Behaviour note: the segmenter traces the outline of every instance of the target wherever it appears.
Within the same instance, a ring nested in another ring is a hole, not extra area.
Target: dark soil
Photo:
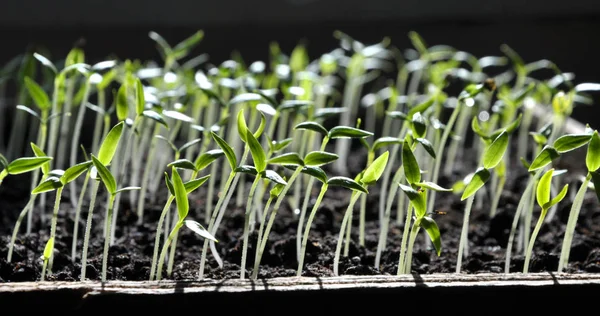
[[[41,256],[50,231],[49,219],[54,201],[54,193],[48,194],[45,224],[40,223],[40,211],[36,210],[34,232],[26,237],[24,224],[16,242],[12,263],[6,263],[8,244],[18,214],[28,199],[29,178],[25,176],[8,176],[0,189],[0,282],[34,281],[40,279],[42,264]],[[515,166],[501,199],[497,215],[489,219],[489,198],[484,196],[480,208],[475,201],[469,227],[469,253],[461,269],[466,273],[503,273],[507,240],[514,213],[527,179],[524,169]],[[126,201],[123,197],[118,221],[115,245],[110,248],[109,257],[108,279],[129,280],[148,280],[157,220],[168,194],[164,188],[153,203],[148,199],[144,225],[136,225],[137,217]],[[387,248],[383,254],[380,269],[373,268],[379,231],[378,216],[379,189],[375,185],[369,192],[367,206],[366,246],[358,247],[358,211],[355,209],[350,254],[340,261],[340,274],[355,275],[396,274],[403,227],[392,218]],[[342,217],[350,197],[349,190],[331,188],[325,196],[312,227],[307,251],[303,276],[333,276],[333,258]],[[439,257],[425,243],[426,234],[421,233],[414,250],[412,271],[419,273],[453,273],[455,268],[464,204],[457,195],[437,193],[436,210],[448,213],[435,218],[441,230],[443,250]],[[262,260],[259,278],[296,276],[296,232],[298,217],[284,204],[277,217]],[[594,193],[590,191],[582,208],[567,272],[600,272],[600,209]],[[219,240],[217,247],[225,263],[221,268],[209,253],[205,276],[214,279],[239,278],[242,241],[243,207],[236,207],[234,195],[217,236]],[[74,213],[68,199],[68,188],[65,189],[59,214],[53,271],[46,278],[50,280],[79,281],[81,265],[81,253],[85,216],[80,220],[80,231],[77,257],[74,264],[70,258]],[[565,227],[571,202],[566,199],[560,205],[553,220],[543,226],[535,244],[530,272],[556,271]],[[203,240],[187,229],[181,229],[179,238],[173,275],[165,278],[188,280],[197,278]],[[87,277],[99,281],[102,259],[104,206],[105,196],[101,189],[95,212],[91,242],[88,258]],[[206,224],[203,216],[206,190],[204,186],[190,198],[191,209],[189,217]],[[515,250],[510,271],[520,272],[524,261],[523,252]],[[255,232],[250,238],[247,272],[251,272],[256,236]],[[356,159],[349,170],[352,175],[361,168],[362,159]],[[450,186],[456,179],[440,179],[441,186]],[[470,166],[465,170],[456,170],[455,174],[463,176],[474,168]],[[534,210],[533,225],[539,214],[539,209]],[[88,203],[84,202],[83,213],[87,214]],[[319,185],[314,185],[314,197],[318,193]]]

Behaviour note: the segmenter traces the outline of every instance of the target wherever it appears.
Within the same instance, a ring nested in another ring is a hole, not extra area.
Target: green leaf
[[[505,131],[506,133],[511,134],[519,127],[522,120],[522,113],[519,113],[518,117],[514,121],[504,128],[494,131],[489,137],[494,139],[503,132]]]
[[[242,103],[254,101],[259,101],[263,98],[260,94],[254,93],[243,93],[238,95],[237,95],[230,100],[229,102],[229,106],[234,105],[240,103]]]
[[[35,143],[31,142],[30,145],[32,149],[32,150],[36,157],[42,157],[47,156],[42,149],[38,147]],[[46,163],[41,165],[42,172],[44,175],[48,174],[50,170],[50,166],[48,162]],[[8,163],[5,165],[0,167],[0,171],[5,168]],[[2,163],[3,162],[0,162],[0,166]]]
[[[471,127],[474,133],[475,133],[481,137],[483,139],[488,139],[489,137],[482,129],[480,125],[479,126],[479,121],[477,116],[474,116],[471,122]]]
[[[65,170],[64,174],[61,177],[61,182],[65,185],[71,182],[81,175],[83,173],[88,170],[93,163],[91,162],[93,161],[86,161],[72,166]]]
[[[400,111],[387,111],[386,114],[389,117],[393,119],[406,120],[408,117],[408,115]]]
[[[189,220],[185,220],[184,222],[185,226],[200,236],[215,242],[218,242],[218,240],[208,232],[209,231],[202,226],[202,225],[195,221]]]
[[[425,119],[421,114],[421,112],[418,112],[413,115],[411,127],[413,132],[417,138],[421,138],[425,136],[426,132],[426,128],[427,128]]]
[[[259,173],[263,172],[266,168],[267,163],[266,159],[266,155],[261,145],[249,129],[246,132],[246,138],[254,163],[254,165]]]
[[[37,194],[52,191],[57,189],[63,186],[63,185],[59,177],[51,176],[50,176],[40,183],[37,187],[32,190],[32,194]]]
[[[424,102],[415,106],[410,109],[409,110],[407,115],[409,118],[414,116],[417,113],[423,113],[433,105],[437,97],[437,95],[435,95],[430,98]]]
[[[279,184],[275,184],[275,186],[271,189],[269,195],[270,193],[270,198],[275,198],[279,196],[285,187],[285,185]]]
[[[433,146],[430,141],[424,138],[416,138],[415,140],[423,146],[423,147],[426,151],[432,158],[436,159],[436,155],[435,150]]]
[[[442,187],[435,183],[427,181],[422,181],[424,182],[420,182],[414,183],[414,185],[432,190],[440,192],[450,192],[454,190],[452,189],[447,189]]]
[[[560,155],[557,150],[553,147],[549,146],[545,146],[542,150],[536,157],[531,164],[528,171],[534,171],[538,169],[542,168],[549,164],[555,159],[559,157]]]
[[[271,158],[267,161],[268,164],[287,165],[303,166],[305,164],[304,163],[301,157],[296,153],[287,153]]]
[[[172,167],[190,170],[197,171],[194,163],[186,159],[178,159],[168,164],[167,167]]]
[[[569,185],[567,184],[565,184],[560,192],[552,199],[541,207],[546,210],[547,210],[551,208],[553,206],[557,204],[561,201],[563,200],[566,195],[567,194]]]
[[[114,192],[114,196],[115,195],[122,192],[129,191],[137,190],[141,190],[141,187],[129,186],[130,187],[125,187],[117,190]]]
[[[197,138],[199,139],[195,139],[184,144],[175,151],[181,152],[180,153],[189,148],[201,142],[201,139]]]
[[[362,138],[372,136],[374,133],[370,132],[356,128],[345,126],[336,126],[331,129],[328,134],[330,139],[343,138]]]
[[[404,173],[407,180],[411,185],[415,183],[420,182],[421,178],[420,168],[417,161],[415,156],[410,147],[405,141],[405,145],[402,148],[402,164],[404,169]]]
[[[98,160],[104,165],[109,165],[113,158],[117,148],[122,134],[124,124],[123,120],[113,127],[105,137],[101,144],[101,145],[98,151]]]
[[[120,87],[117,93],[116,110],[117,117],[119,121],[122,121],[126,119],[128,115],[128,93],[127,84],[123,83]]]
[[[157,139],[159,139],[167,143],[174,152],[177,152],[177,147],[166,137],[162,135],[155,135],[154,137]]]
[[[321,168],[312,166],[305,166],[302,170],[301,172],[309,175],[324,183],[328,182],[327,181],[327,176],[326,174]]]
[[[509,137],[507,132],[503,132],[496,137],[492,143],[487,147],[483,155],[483,164],[484,168],[488,169],[492,169],[498,165],[502,159],[508,147],[509,141]]]
[[[314,131],[319,133],[324,136],[328,136],[328,132],[327,129],[320,124],[316,122],[304,122],[295,126],[294,129],[301,129]]]
[[[175,110],[163,110],[162,113],[163,116],[168,117],[172,119],[184,122],[188,122],[189,123],[194,122],[194,119],[185,114]]]
[[[441,243],[441,235],[437,223],[430,217],[425,216],[421,219],[420,224],[425,230],[436,250],[437,255],[440,257],[442,244]]]
[[[8,174],[15,175],[25,173],[31,171],[40,167],[52,159],[52,157],[46,157],[27,157],[19,158],[10,162],[6,168]]]
[[[361,192],[367,194],[368,194],[368,190],[360,184],[354,180],[346,177],[340,176],[334,176],[336,177],[332,177],[327,180],[327,184],[331,186],[338,186],[346,188],[355,191]]]
[[[287,147],[291,143],[293,139],[292,138],[288,138],[280,141],[272,141],[271,143],[271,147],[273,152],[277,152],[282,150]]]
[[[468,198],[474,194],[489,180],[490,176],[490,172],[488,169],[480,167],[476,171],[471,178],[464,191],[461,197],[461,201]]]
[[[360,181],[366,185],[371,185],[375,183],[380,178],[384,171],[386,167],[388,160],[389,155],[389,151],[386,151],[382,154],[369,165],[362,176]]]
[[[175,45],[172,50],[172,54],[176,59],[180,59],[186,56],[192,48],[193,48],[203,39],[204,33],[201,29],[192,35]]]
[[[169,177],[168,173],[164,171],[165,183],[171,195],[175,196],[174,188],[172,182]]]
[[[598,171],[592,171],[594,172],[590,172],[590,173],[592,177],[592,182],[594,185],[595,192],[599,202],[600,200],[600,172]]]
[[[44,249],[43,254],[44,261],[45,260],[49,260],[50,256],[51,257],[54,247],[54,237],[50,237],[47,242]]]
[[[110,195],[113,195],[117,188],[116,181],[114,177],[108,169],[93,155],[92,154],[92,159],[93,163],[97,170],[98,174],[100,178],[104,184],[107,190]]]
[[[195,164],[195,169],[199,171],[204,169],[214,161],[224,155],[224,151],[220,149],[213,149],[215,150],[210,150],[202,154],[196,159]]]
[[[185,219],[188,214],[189,210],[189,202],[187,196],[187,192],[184,184],[176,168],[172,168],[172,181],[175,194],[175,198],[176,200],[178,213],[180,222]]]
[[[325,108],[320,108],[315,111],[314,115],[314,119],[325,119],[340,115],[340,114],[345,112],[346,110],[345,108],[341,107],[329,107]]]
[[[215,133],[211,131],[211,135],[215,141],[223,151],[230,165],[232,171],[237,167],[237,159],[233,150],[226,141],[221,138],[220,136]]]
[[[399,184],[401,189],[408,197],[414,207],[417,218],[421,218],[425,215],[427,210],[426,201],[426,195],[425,191],[418,191],[414,189],[410,186],[402,185],[404,184]]]
[[[189,181],[183,184],[186,190],[186,193],[189,194],[198,188],[203,184],[209,179],[211,175],[207,175],[200,178]]]
[[[261,120],[258,129],[253,133],[254,137],[258,139],[260,137],[264,130],[266,126],[266,118],[264,114],[265,113],[259,112],[261,116]]]
[[[38,108],[43,111],[48,109],[52,106],[49,98],[45,91],[33,80],[26,76],[24,80],[25,85],[29,94],[34,101]]]
[[[600,137],[598,131],[594,131],[590,140],[588,146],[586,157],[586,165],[589,171],[597,171],[600,167]]]
[[[238,133],[241,139],[245,142],[247,142],[246,138],[246,134],[248,130],[244,114],[244,110],[242,109],[238,112],[237,119],[237,125]]]
[[[167,123],[162,116],[162,115],[152,110],[146,110],[142,112],[142,115],[147,118],[151,119],[160,124],[168,128],[168,124]]]
[[[136,77],[136,85],[135,83],[136,91],[136,114],[141,116],[143,112],[145,107],[145,99],[143,85],[140,79]]]
[[[237,167],[234,169],[236,173],[239,172],[254,175],[254,176],[258,174],[258,173],[257,169],[253,166],[247,165],[244,165]]]
[[[275,183],[283,185],[287,185],[287,182],[278,174],[274,171],[270,170],[266,170],[262,173],[263,178],[265,178]]]
[[[331,163],[339,158],[339,156],[335,154],[326,152],[324,151],[312,151],[305,156],[304,163],[308,166],[318,166],[318,167]]]
[[[543,175],[538,182],[536,190],[536,199],[541,208],[550,201],[551,185],[552,178],[554,170],[553,167]]]
[[[554,142],[553,146],[559,153],[563,153],[568,152],[585,145],[589,142],[592,135],[586,134],[567,134],[569,135],[564,135],[560,137]]]
[[[149,37],[157,43],[162,50],[162,51],[165,56],[171,55],[172,51],[172,49],[165,39],[160,35],[154,31],[150,31],[149,33]]]
[[[54,73],[55,74],[59,73],[56,67],[49,59],[42,55],[37,53],[33,53],[33,56],[45,66],[52,70]]]
[[[83,63],[85,60],[85,56],[83,51],[79,48],[75,47],[76,48],[71,49],[68,54],[65,60],[65,67],[68,67],[75,64]]]
[[[400,139],[395,137],[381,137],[374,141],[374,142],[371,150],[374,151],[378,150],[380,148],[397,144],[402,144],[403,140]]]

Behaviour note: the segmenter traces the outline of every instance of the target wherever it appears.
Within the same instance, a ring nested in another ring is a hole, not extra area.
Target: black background
[[[385,36],[390,37],[393,45],[402,49],[410,47],[408,31],[418,31],[429,45],[446,44],[471,53],[479,57],[486,55],[501,55],[499,46],[505,42],[518,52],[526,62],[548,59],[556,63],[562,71],[576,73],[575,82],[600,82],[600,0],[571,0],[487,1],[465,0],[460,1],[326,0],[204,1],[182,0],[79,1],[71,0],[44,1],[26,0],[3,0],[0,9],[0,64],[23,52],[32,44],[42,45],[51,51],[54,58],[64,58],[75,42],[84,39],[87,62],[100,61],[112,54],[120,58],[159,59],[153,40],[148,39],[148,30],[156,31],[173,44],[200,29],[205,30],[205,38],[193,53],[209,53],[211,63],[218,63],[229,58],[232,50],[239,50],[246,61],[267,60],[270,41],[277,41],[284,52],[289,53],[300,40],[306,42],[310,56],[315,58],[337,46],[338,42],[332,35],[334,30],[340,30],[367,44],[378,42]],[[578,107],[573,114],[575,118],[598,128],[600,96],[594,95],[596,105]]]

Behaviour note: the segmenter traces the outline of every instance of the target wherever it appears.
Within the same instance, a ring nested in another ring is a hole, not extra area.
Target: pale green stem
[[[147,157],[142,178],[142,183],[141,183],[143,187],[140,192],[137,204],[137,210],[138,220],[137,224],[139,225],[143,224],[143,220],[145,201],[146,192],[148,189],[148,181],[150,176],[150,172],[154,159],[156,148],[156,144],[157,138],[154,137],[151,142],[149,151]],[[153,135],[155,135],[159,132],[161,124],[155,124],[154,132]]]
[[[63,111],[61,114],[62,117],[60,125],[60,135],[59,140],[58,149],[56,153],[56,159],[57,159],[55,167],[57,168],[64,169],[66,157],[66,148],[68,135],[71,128],[70,123],[71,112],[72,104],[72,100],[75,88],[75,80],[72,76],[71,78],[67,79],[67,83],[65,97],[65,102],[63,105]]]
[[[589,172],[584,181],[578,190],[574,200],[573,201],[569,214],[569,217],[565,231],[563,242],[561,249],[561,254],[559,260],[558,272],[562,272],[564,268],[568,266],[569,257],[573,238],[575,230],[578,217],[584,200],[585,194],[588,188],[588,185],[591,179],[591,175]]]
[[[541,213],[530,239],[528,244],[527,251],[525,255],[524,267],[523,268],[523,273],[528,273],[529,268],[529,264],[531,257],[533,249],[533,246],[543,222],[544,219],[546,215],[547,211],[546,209],[542,209]]]
[[[157,275],[156,280],[159,281],[162,279],[162,270],[163,264],[165,260],[166,254],[171,243],[175,235],[178,231],[183,225],[185,223],[181,222],[178,222],[173,229],[166,240],[161,251],[158,263],[157,272],[156,270]]]
[[[501,176],[500,178],[499,176],[499,182],[496,188],[492,202],[491,208],[490,211],[490,218],[494,218],[496,214],[499,201],[503,191],[506,179],[506,177],[505,176]]]
[[[411,231],[407,249],[406,259],[404,269],[404,273],[411,273],[412,263],[412,257],[414,245],[416,239],[418,235],[418,233],[420,229],[420,225],[419,224],[418,226],[416,222],[414,223],[413,223]]]
[[[81,281],[85,281],[86,270],[88,249],[92,223],[94,206],[95,206],[95,202],[100,182],[101,181],[95,180],[91,191],[91,197],[88,212],[84,237],[83,247],[82,251],[81,268]]]
[[[41,120],[40,127],[38,131],[37,139],[36,143],[40,149],[44,150],[45,149],[47,134],[47,128],[48,110],[41,111]],[[33,218],[34,201],[27,207],[30,209],[27,211],[27,221],[26,234],[28,235],[31,233]],[[39,175],[40,169],[35,169],[33,172],[31,186],[31,191],[42,181],[39,179]],[[33,196],[33,201],[37,198],[37,194]],[[41,212],[43,213],[43,208]]]
[[[376,254],[375,263],[375,268],[378,269],[380,261],[381,255],[386,246],[387,242],[387,235],[389,230],[389,226],[391,214],[391,210],[392,204],[399,186],[398,185],[399,182],[403,173],[402,165],[400,165],[394,175],[393,184],[397,184],[391,186],[389,194],[387,198],[384,215],[382,220],[380,220],[380,232]],[[382,196],[384,191],[383,187],[381,192]]]
[[[257,174],[252,184],[247,201],[245,215],[245,222],[243,236],[242,256],[241,261],[241,265],[240,279],[244,279],[245,277],[246,264],[248,243],[250,218],[252,214],[252,203],[254,195],[256,188],[260,182],[261,177]]]
[[[405,267],[406,247],[409,236],[409,233],[411,225],[412,213],[412,203],[409,203],[408,208],[406,212],[406,218],[404,224],[403,234],[401,242],[401,246],[400,255],[397,273],[399,275],[405,273]]]
[[[346,225],[351,225],[348,221],[353,210],[354,205],[360,196],[360,191],[353,191],[350,202],[347,208],[341,224],[340,231],[338,238],[334,260],[333,266],[334,270],[334,275],[339,276],[339,263],[341,252],[342,244],[344,236],[344,233],[346,229]]]
[[[50,238],[54,238],[54,240],[56,240],[55,235],[56,237],[56,228],[58,219],[58,215],[61,198],[63,187],[59,187],[56,191],[55,205],[54,206],[53,215],[51,225],[51,231]],[[52,247],[52,251],[49,259],[48,268],[48,269],[51,274],[53,263],[53,257],[54,257],[53,253],[54,247]],[[53,245],[54,246],[55,242]]]
[[[469,218],[475,196],[473,193],[467,200],[466,205],[464,210],[463,221],[457,258],[456,273],[460,273],[462,265],[463,253],[465,257],[468,256],[467,248],[468,240]]]
[[[92,141],[92,152],[97,153],[100,145],[100,139],[105,135],[101,135],[103,118],[103,113],[96,113],[96,116]],[[105,91],[102,89],[98,89],[97,93],[98,103],[98,107],[103,110],[105,110],[105,102],[106,104],[105,95]]]
[[[301,276],[303,268],[304,261],[307,244],[311,226],[317,212],[319,206],[329,186],[325,183],[323,183],[320,192],[314,205],[311,211],[308,219],[302,240],[300,255],[298,261],[297,276]]]
[[[84,197],[89,180],[90,176],[90,172],[87,172],[84,180],[76,207],[74,223],[73,232],[72,248],[71,255],[71,260],[74,264],[76,260],[77,241],[78,237],[79,223],[80,215]]]
[[[77,117],[73,131],[73,136],[71,141],[70,162],[70,166],[75,166],[77,159],[77,151],[79,147],[79,143],[86,108],[86,104],[88,101],[90,89],[91,84],[89,80],[86,80],[84,94],[83,98],[81,102]],[[70,197],[72,205],[76,207],[77,195],[77,184],[75,180],[70,183]]]
[[[157,263],[159,252],[160,236],[161,236],[165,218],[169,212],[168,212],[172,203],[176,196],[170,195],[162,211],[157,225],[157,229],[155,237],[153,256],[151,267],[150,276],[149,280],[152,281],[155,275]]]
[[[103,254],[102,263],[102,282],[106,282],[107,267],[108,259],[108,252],[112,233],[111,232],[111,226],[112,228],[111,222],[113,214],[113,209],[115,198],[115,196],[111,194],[109,201],[107,216],[105,223],[107,231],[105,238]]]
[[[390,179],[391,171],[395,162],[397,159],[398,152],[400,148],[400,144],[395,144],[391,150],[390,156],[389,163],[387,164],[383,174],[382,184],[380,193],[379,204],[379,219],[381,223],[384,219],[386,204],[386,196],[388,189],[392,191],[392,187],[397,186],[395,183],[392,183],[390,188]],[[398,139],[402,139],[408,128],[408,123],[403,123],[402,127],[398,135]]]
[[[272,202],[274,198],[274,196],[270,196],[265,205],[262,214],[260,225],[257,242],[257,245],[260,245],[262,242],[262,234],[263,234],[267,218],[268,211]],[[255,254],[255,260],[257,260],[258,255],[258,251],[256,251]]]
[[[443,156],[447,159],[442,173],[446,176],[450,176],[455,166],[455,161],[459,152],[459,148],[464,148],[464,140],[466,136],[467,128],[471,125],[467,123],[470,116],[470,111],[465,110],[460,113],[457,123],[455,127],[455,130],[460,139],[451,139],[449,148],[447,154]],[[440,152],[439,152],[441,157],[441,150]],[[462,152],[459,153],[462,154]]]
[[[170,277],[172,276],[172,272],[174,263],[174,259],[177,245],[178,237],[178,233],[179,232],[175,233],[172,239],[167,266],[167,276]],[[177,212],[176,211],[173,215],[172,222],[177,223],[184,220],[185,219],[179,219],[178,221],[179,216]]]
[[[19,215],[12,234],[11,239],[9,246],[7,258],[7,262],[10,263],[12,259],[12,255],[18,232],[20,226],[22,221],[26,214],[30,213],[30,207],[34,204],[35,198],[38,195],[33,194],[30,198],[28,202]]]

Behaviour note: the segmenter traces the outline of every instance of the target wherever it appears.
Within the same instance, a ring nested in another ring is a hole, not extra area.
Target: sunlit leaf
[[[436,159],[436,155],[435,150],[433,146],[430,141],[424,138],[417,138],[414,140],[421,144],[426,151],[432,158]]]
[[[309,153],[305,156],[304,163],[308,166],[320,166],[331,163],[339,158],[339,156],[335,154],[326,152],[324,151],[314,151]]]
[[[254,93],[244,93],[237,95],[230,100],[229,103],[230,106],[233,105],[240,103],[255,101],[259,101],[263,98],[260,94]]]
[[[232,170],[235,170],[237,166],[237,159],[233,150],[226,141],[221,138],[220,136],[215,133],[211,131],[211,135],[215,141],[223,151],[229,163]]]
[[[588,148],[586,156],[586,165],[589,171],[597,171],[600,167],[600,137],[598,131],[594,131],[588,145]]]
[[[327,176],[326,174],[321,168],[312,166],[305,166],[302,170],[301,172],[309,175],[324,183],[328,182],[327,181]]]
[[[483,155],[483,164],[484,168],[489,169],[496,167],[503,157],[508,147],[509,141],[509,137],[507,132],[502,132],[499,136],[495,138],[493,142],[487,147]]]
[[[372,136],[374,133],[356,128],[345,126],[337,126],[332,128],[329,132],[329,138],[333,139],[340,138],[362,138]]]
[[[263,177],[266,178],[275,183],[283,185],[287,185],[287,183],[279,174],[274,171],[270,170],[265,170],[263,173]]]
[[[56,67],[49,59],[42,55],[37,53],[33,53],[33,56],[45,66],[52,70],[55,75],[56,73],[57,75],[58,71]]]
[[[120,87],[117,93],[116,110],[117,118],[121,121],[125,120],[127,118],[129,109],[128,104],[128,91],[127,86],[124,82]]]
[[[179,222],[186,218],[189,211],[189,203],[185,186],[176,168],[172,168],[172,180],[175,196],[179,218]]]
[[[211,175],[207,175],[200,178],[189,181],[184,183],[184,186],[186,190],[186,193],[189,194],[198,188],[203,184],[209,179]]]
[[[102,142],[98,151],[98,160],[104,165],[109,165],[113,158],[117,148],[122,134],[124,124],[123,120],[114,126],[107,134]]]
[[[336,177],[332,177],[327,180],[327,184],[331,186],[338,186],[346,188],[355,191],[362,192],[368,194],[368,192],[366,188],[365,188],[357,182],[352,179],[346,177],[340,176],[334,176]]]
[[[43,256],[44,260],[49,260],[52,255],[52,254],[54,247],[54,237],[50,237],[47,242],[46,244],[43,252]]]
[[[146,110],[142,112],[142,114],[143,116],[149,118],[162,125],[168,128],[168,124],[160,114],[152,110]]]
[[[372,151],[375,151],[383,147],[384,147],[397,144],[402,144],[403,140],[400,139],[395,137],[381,137],[374,141],[374,142],[372,146]]]
[[[17,104],[16,109],[26,112],[36,118],[41,120],[41,119],[38,113],[31,109],[23,105],[18,105]]]
[[[382,154],[369,165],[362,176],[360,180],[364,185],[371,185],[378,181],[385,169],[388,163],[389,151],[386,151]]]
[[[49,98],[46,92],[34,81],[28,77],[25,77],[24,80],[25,86],[31,97],[39,109],[43,111],[48,109],[52,106]]]
[[[117,188],[116,180],[109,170],[93,155],[92,154],[92,159],[93,163],[96,168],[98,175],[104,184],[109,194],[113,195]]]
[[[421,178],[420,168],[417,161],[415,156],[410,147],[406,143],[402,148],[402,164],[404,169],[404,173],[407,181],[411,184],[415,183],[420,182]]]
[[[196,169],[195,164],[192,162],[186,159],[178,159],[168,164],[167,167],[172,167],[184,169],[191,170],[195,171]]]
[[[529,168],[529,171],[534,171],[538,169],[542,168],[549,164],[555,159],[559,157],[560,155],[557,150],[553,147],[549,146],[545,146],[542,150],[536,157],[531,164]]]
[[[191,220],[185,220],[184,222],[185,226],[200,236],[209,240],[216,242],[218,242],[218,240],[208,232],[209,231],[202,226],[202,225],[195,221]]]
[[[255,137],[250,130],[246,130],[246,138],[254,163],[254,165],[259,173],[263,172],[266,168],[267,162],[266,155],[261,145]]]
[[[316,122],[304,122],[295,126],[294,129],[302,129],[314,131],[319,133],[324,136],[328,136],[328,132],[327,129],[320,124]]]
[[[464,190],[460,200],[465,200],[474,194],[489,180],[490,176],[490,171],[485,168],[478,168],[471,178],[471,179]]]
[[[61,178],[63,185],[67,185],[66,184],[71,182],[76,179],[80,175],[89,169],[92,164],[92,161],[87,161],[75,165],[70,167],[66,169],[62,177]]]
[[[568,152],[585,145],[589,142],[592,135],[586,134],[568,134],[560,137],[554,142],[553,146],[559,153],[563,153]]]
[[[551,185],[552,178],[554,169],[549,169],[539,180],[536,189],[536,199],[538,203],[541,207],[550,201]]]
[[[241,165],[241,166],[234,168],[235,172],[246,173],[246,174],[257,175],[258,173],[257,169],[253,166],[247,165]]]
[[[196,160],[194,164],[195,164],[195,169],[199,171],[204,169],[214,161],[220,157],[224,155],[224,151],[220,149],[213,149],[215,150],[210,150],[200,155]]]
[[[404,184],[399,184],[402,191],[406,194],[413,206],[416,214],[418,218],[425,216],[427,208],[426,205],[426,191],[418,191],[414,189],[410,186],[402,185]]]
[[[8,174],[15,175],[25,173],[33,170],[39,168],[52,159],[52,157],[49,157],[25,157],[16,159],[9,163],[6,168]]]
[[[435,183],[427,181],[422,181],[424,182],[418,182],[414,183],[414,185],[432,190],[436,191],[445,192],[450,192],[454,190],[450,189],[444,188]]]
[[[414,134],[417,138],[421,138],[425,136],[426,132],[426,128],[427,128],[425,119],[421,114],[421,112],[418,112],[413,115],[412,122],[412,130]]]
[[[127,191],[140,190],[141,190],[141,187],[133,186],[130,186],[126,187],[119,189],[114,192],[114,195]]]
[[[437,255],[440,256],[442,247],[440,230],[436,222],[430,217],[425,216],[421,219],[420,224],[425,230],[436,250]]]
[[[171,195],[175,196],[174,188],[172,182],[169,177],[169,176],[167,172],[164,172],[165,183]]]
[[[38,194],[55,190],[63,186],[63,185],[59,177],[54,176],[50,176],[40,183],[37,187],[32,190],[32,194]]]
[[[552,199],[541,207],[546,210],[547,210],[551,208],[553,206],[561,202],[567,194],[569,185],[567,184],[565,184],[559,193]]]
[[[305,165],[301,157],[296,153],[287,153],[271,158],[267,161],[268,164],[289,165],[301,166]]]

